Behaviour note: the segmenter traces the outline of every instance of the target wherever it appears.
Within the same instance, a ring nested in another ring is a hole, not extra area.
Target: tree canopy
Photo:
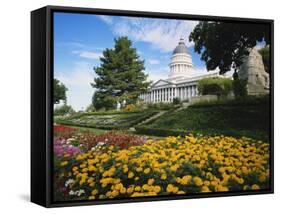
[[[65,85],[58,80],[54,78],[53,85],[53,104],[57,104],[61,102],[59,101],[64,101],[66,103],[67,100],[66,95],[66,91],[68,90]]]
[[[270,41],[270,26],[265,24],[247,23],[237,22],[233,23],[225,22],[220,22],[200,21],[195,27],[191,33],[189,37],[190,41],[194,42],[194,51],[201,55],[201,60],[205,61],[206,63],[207,70],[214,70],[218,67],[221,75],[232,69],[236,70],[243,62],[243,58],[249,54],[250,49],[256,46],[257,42],[264,42],[269,45]]]
[[[132,47],[132,42],[126,37],[120,37],[114,40],[115,44],[114,48],[110,49],[108,48],[103,51],[103,56],[100,58],[101,64],[99,67],[95,67],[94,70],[97,76],[91,86],[97,89],[93,97],[93,103],[96,109],[103,107],[109,109],[115,106],[117,101],[125,100],[129,103],[135,103],[138,97],[142,92],[146,91],[150,83],[147,80],[147,75],[142,71],[145,69],[144,65],[144,61],[140,59],[135,48]]]

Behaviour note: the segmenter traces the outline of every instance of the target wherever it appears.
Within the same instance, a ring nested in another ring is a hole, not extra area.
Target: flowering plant
[[[67,126],[61,125],[54,125],[53,127],[54,135],[57,136],[66,138],[66,139],[71,137],[76,133],[77,129]]]
[[[118,132],[110,131],[106,133],[101,135],[95,135],[91,133],[83,133],[85,134],[79,136],[79,139],[81,143],[82,143],[90,150],[95,147],[100,145],[105,144],[108,146],[112,145],[120,149],[124,149],[129,147],[132,146],[141,145],[145,143],[146,141],[146,137],[133,135],[128,134],[120,132]]]
[[[64,138],[58,137],[60,138],[55,138],[53,142],[54,144],[54,153],[57,157],[68,156],[74,156],[80,153],[81,153],[81,148],[77,147],[78,146],[73,146],[71,143],[71,139],[65,140]]]
[[[144,144],[137,145],[122,149],[114,145],[104,145],[104,150],[90,150],[79,154],[75,156],[66,156],[62,157],[55,167],[58,181],[66,184],[68,193],[64,195],[64,199],[75,200],[133,197],[179,194],[185,194],[205,192],[216,192],[267,189],[269,186],[269,144],[260,141],[256,141],[249,138],[239,138],[220,136],[201,136],[195,137],[190,135],[185,137],[169,137],[158,140],[149,140]]]

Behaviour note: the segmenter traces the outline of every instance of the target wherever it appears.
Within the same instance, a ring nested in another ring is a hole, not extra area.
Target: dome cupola
[[[173,54],[179,54],[183,53],[188,54],[188,50],[184,42],[184,40],[182,37],[179,42],[177,47],[174,49]]]
[[[193,65],[191,56],[188,51],[188,49],[184,42],[184,40],[185,39],[181,38],[178,44],[174,50],[171,59],[171,63],[169,64],[170,70],[169,78],[172,78],[180,76],[186,76],[190,74],[191,72],[189,71],[193,70]]]

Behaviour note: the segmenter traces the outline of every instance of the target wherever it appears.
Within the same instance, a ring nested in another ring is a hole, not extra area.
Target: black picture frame
[[[137,202],[152,201],[197,198],[218,197],[263,194],[274,193],[274,21],[265,19],[238,18],[230,17],[209,16],[151,12],[101,9],[84,8],[74,7],[47,6],[31,12],[31,201],[45,207],[54,207],[116,203]],[[266,24],[270,25],[271,41],[271,48],[270,57],[271,67],[270,90],[270,116],[271,114],[270,132],[270,189],[266,190],[235,192],[213,193],[204,193],[187,195],[147,197],[124,199],[98,200],[96,201],[80,201],[54,202],[52,199],[52,159],[53,155],[52,142],[53,131],[52,124],[53,106],[52,102],[53,58],[53,12],[110,15],[116,15],[138,17],[147,17],[160,18],[198,20],[208,20],[230,22],[241,22]]]

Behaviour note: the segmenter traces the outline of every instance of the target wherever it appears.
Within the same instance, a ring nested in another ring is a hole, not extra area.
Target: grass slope
[[[269,103],[267,99],[265,99],[259,102],[246,102],[235,105],[231,104],[215,105],[207,105],[191,106],[189,108],[163,115],[150,123],[149,123],[142,127],[139,127],[140,132],[156,132],[153,134],[165,135],[165,133],[173,135],[173,132],[165,132],[165,130],[174,131],[175,135],[182,132],[190,132],[196,134],[207,134],[212,135],[217,134],[221,134],[233,136],[244,136],[268,141],[270,125],[270,120]]]

